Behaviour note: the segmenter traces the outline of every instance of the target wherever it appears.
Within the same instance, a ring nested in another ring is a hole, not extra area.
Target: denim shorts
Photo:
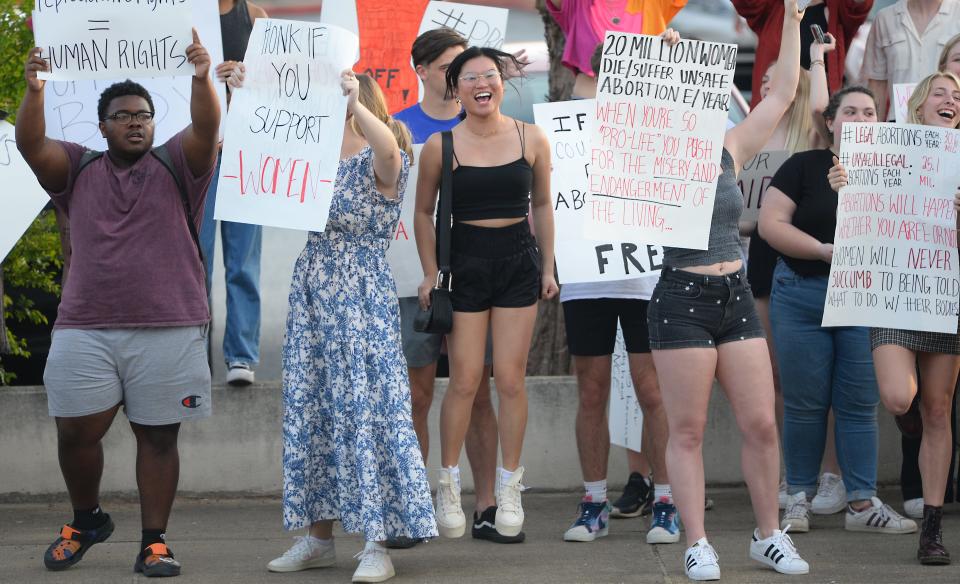
[[[664,266],[648,307],[648,322],[651,349],[708,348],[715,347],[724,343],[764,337],[764,331],[756,311],[750,287],[746,279],[745,270],[720,276],[698,274]]]
[[[483,312],[493,307],[516,308],[534,305],[538,302],[541,289],[541,255],[526,220],[501,228],[490,228],[455,222],[452,231],[451,261],[452,283],[451,299],[454,312]]]

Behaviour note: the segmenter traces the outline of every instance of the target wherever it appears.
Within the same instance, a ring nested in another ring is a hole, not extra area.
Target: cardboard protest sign
[[[656,36],[608,32],[605,36],[594,118],[588,190],[591,195],[584,235],[590,238],[607,237],[694,249],[706,249],[722,151],[737,52],[737,46],[701,41],[683,41],[672,47]]]
[[[33,26],[36,45],[42,49],[42,57],[50,65],[50,71],[37,74],[41,79],[74,80],[194,75],[194,67],[188,63],[185,50],[192,42],[190,5],[181,0],[155,0],[148,2],[72,2],[36,0],[33,12]]]
[[[78,143],[94,150],[106,150],[106,143],[98,128],[97,103],[103,90],[122,79],[106,79],[67,81],[50,81],[46,82],[44,106],[47,136],[54,139]],[[154,144],[162,144],[191,123],[190,104],[192,78],[188,76],[172,77],[140,78],[136,80],[149,91],[156,111],[154,122],[155,131]],[[223,62],[223,55],[219,11],[216,3],[187,1],[191,7],[193,22],[201,42],[210,54],[213,66]],[[221,106],[221,129],[227,112],[225,85],[216,83]]]
[[[417,288],[423,279],[423,273],[414,236],[413,221],[419,165],[415,163],[410,168],[406,189],[403,195],[401,215],[394,237],[386,254],[396,285],[398,298],[417,296]],[[415,162],[419,161],[423,145],[418,144],[413,146]]]
[[[425,10],[417,35],[427,31],[439,28],[450,28],[460,33],[467,41],[468,46],[490,47],[500,49],[504,43],[509,11],[504,8],[468,5],[452,2],[431,0]]]
[[[893,102],[890,107],[894,108],[896,123],[908,123],[908,102],[914,91],[917,84],[913,83],[906,83],[902,84],[893,84]]]
[[[638,402],[630,373],[628,357],[623,336],[622,329],[618,323],[615,347],[612,357],[611,386],[608,420],[608,426],[611,443],[636,451],[641,453],[643,414]]]
[[[550,142],[552,159],[551,180],[555,226],[555,253],[560,283],[611,281],[658,275],[661,267],[662,248],[636,241],[607,238],[589,239],[584,237],[584,226],[589,217],[591,196],[587,189],[590,148],[589,144],[593,124],[594,100],[576,100],[572,101],[533,104],[535,123],[544,130]]]
[[[1,263],[49,200],[48,196],[37,180],[34,174],[18,151],[14,137],[15,127],[6,121],[0,121],[0,182],[3,186],[3,193],[0,197],[0,207],[3,211],[0,215],[0,261]]]
[[[759,153],[753,158],[744,163],[737,178],[737,182],[744,196],[744,210],[741,216],[741,221],[757,222],[762,204],[762,198],[773,177],[785,161],[790,157],[790,153],[786,151],[765,151]]]
[[[376,80],[386,95],[389,111],[393,113],[417,103],[419,80],[411,64],[410,51],[419,29],[428,0],[405,0],[401,2],[385,2],[378,0],[339,0],[335,2],[323,2],[321,17],[323,22],[339,26],[358,35],[360,39],[360,60],[356,65],[355,70],[371,76]]]
[[[952,199],[960,180],[960,131],[919,125],[847,123],[842,127],[840,160],[847,170],[850,182],[839,193],[834,249],[822,326],[866,326],[950,333],[957,333],[960,296],[960,268],[958,264],[956,218]]]
[[[227,120],[217,195],[215,219],[295,229],[322,231],[326,224],[338,169],[346,112],[347,99],[340,88],[340,73],[354,64],[359,39],[350,32],[328,24],[260,18],[255,23],[244,60],[247,72],[243,87],[234,92]]]

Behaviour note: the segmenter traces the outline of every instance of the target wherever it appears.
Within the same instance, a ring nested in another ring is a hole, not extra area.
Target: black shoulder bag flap
[[[430,305],[428,309],[419,311],[414,320],[414,329],[419,332],[438,334],[446,334],[452,330],[453,309],[450,296],[452,287],[452,277],[450,265],[452,199],[452,173],[453,141],[451,131],[444,131],[442,135],[442,169],[436,229],[436,255],[439,268],[435,285],[430,294]]]

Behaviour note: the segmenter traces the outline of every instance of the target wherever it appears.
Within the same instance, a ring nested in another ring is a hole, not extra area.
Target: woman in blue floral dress
[[[362,532],[367,543],[352,582],[379,582],[394,576],[394,567],[382,543],[389,538],[429,538],[437,535],[427,478],[413,426],[406,364],[401,351],[399,315],[394,280],[384,256],[399,220],[402,196],[409,169],[409,131],[388,116],[383,94],[371,78],[345,70],[341,82],[349,105],[334,196],[325,232],[312,232],[295,268],[289,299],[289,313],[283,354],[284,448],[283,520],[286,529],[310,528],[285,554],[269,563],[270,571],[292,571],[332,565],[335,560],[332,533],[332,521],[339,520],[346,532]]]

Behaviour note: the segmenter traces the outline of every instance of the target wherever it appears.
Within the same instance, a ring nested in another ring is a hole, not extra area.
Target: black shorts
[[[627,353],[650,353],[647,317],[648,301],[639,299],[598,298],[594,299],[571,300],[563,303],[566,334],[570,354],[576,356],[604,356],[614,353],[618,321],[622,329]]]
[[[508,308],[528,307],[537,303],[541,289],[541,256],[527,221],[522,221],[504,228],[490,228],[455,222],[452,231],[451,262],[452,282],[451,300],[455,312],[483,312],[493,307]]]

